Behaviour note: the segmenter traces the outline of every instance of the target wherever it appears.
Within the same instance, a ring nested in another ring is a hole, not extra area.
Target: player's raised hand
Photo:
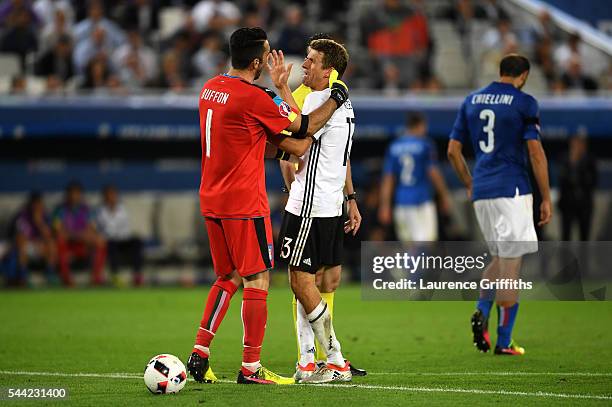
[[[338,107],[342,106],[348,98],[349,94],[347,85],[342,81],[338,79],[339,73],[334,69],[332,69],[329,79],[329,88],[331,88],[331,94],[330,98],[336,102]]]
[[[293,65],[292,63],[287,65],[285,65],[284,55],[282,51],[272,50],[269,55],[267,64],[266,65],[274,86],[279,89],[284,86],[288,86],[288,81]]]
[[[552,217],[552,206],[550,201],[547,200],[543,200],[540,206],[540,221],[538,222],[538,226],[543,226],[547,224],[551,221]]]

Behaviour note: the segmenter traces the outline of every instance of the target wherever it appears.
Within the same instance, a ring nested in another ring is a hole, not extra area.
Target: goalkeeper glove
[[[338,108],[344,104],[348,98],[349,94],[347,85],[342,81],[338,79],[338,72],[333,68],[329,78],[329,86],[331,89],[331,94],[330,98],[336,102]]]

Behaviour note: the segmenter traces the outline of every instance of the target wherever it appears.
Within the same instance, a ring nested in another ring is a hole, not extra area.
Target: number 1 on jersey
[[[206,152],[206,157],[210,157],[210,152],[211,152],[210,148],[211,134],[211,126],[213,111],[212,109],[208,109],[207,111],[205,127]]]
[[[487,140],[486,144],[483,140],[479,141],[479,146],[481,150],[485,153],[489,153],[493,151],[494,147],[494,134],[495,118],[495,114],[493,110],[485,109],[480,112],[479,118],[483,120],[487,120],[486,124],[483,128],[483,132],[487,133]]]

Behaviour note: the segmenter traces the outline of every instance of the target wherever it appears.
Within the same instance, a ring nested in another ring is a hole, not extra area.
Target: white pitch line
[[[15,371],[8,371],[0,370],[0,374],[11,375],[21,375],[44,376],[73,377],[101,378],[131,379],[142,379],[142,375],[138,375],[137,373],[65,373],[57,372]]]
[[[454,388],[444,387],[432,387],[434,388],[422,387],[388,386],[378,385],[356,384],[320,384],[317,386],[346,389],[356,389],[385,390],[415,392],[442,393],[481,394],[495,395],[537,397],[550,398],[579,399],[608,400],[612,400],[612,396],[585,394],[557,393],[545,392],[531,392],[477,389]],[[142,380],[142,375],[135,373],[72,373],[50,372],[10,371],[0,370],[0,374],[11,375],[47,376],[60,377],[78,377],[99,378],[122,379],[138,379]],[[236,382],[227,380],[219,380],[218,382],[232,384]]]
[[[505,372],[495,371],[489,372],[368,372],[368,375],[394,375],[417,376],[495,376],[573,376],[596,377],[612,377],[612,373],[606,372],[513,372],[507,371]]]
[[[361,385],[323,384],[319,384],[318,386],[338,388],[358,388],[363,389],[388,390],[414,392],[447,393],[480,394],[515,396],[526,396],[533,397],[556,398],[579,399],[612,400],[612,396],[603,396],[587,394],[574,394],[562,393],[540,392],[530,392],[514,391],[496,390],[470,389],[438,387],[433,388],[419,387],[390,386],[374,385]]]

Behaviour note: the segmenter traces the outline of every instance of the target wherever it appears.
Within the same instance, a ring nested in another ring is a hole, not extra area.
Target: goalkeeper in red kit
[[[211,78],[201,89],[199,104],[202,154],[200,196],[201,213],[205,217],[214,269],[217,277],[209,293],[192,352],[187,364],[189,372],[197,382],[215,379],[209,368],[210,344],[225,315],[232,297],[240,285],[244,286],[241,311],[244,331],[242,365],[236,382],[247,384],[292,384],[295,380],[277,375],[261,365],[260,355],[266,324],[269,271],[273,266],[272,230],[265,184],[264,155],[283,159],[290,154],[299,157],[310,147],[313,135],[326,123],[338,107],[348,99],[348,90],[341,81],[333,82],[329,99],[309,115],[299,114],[272,91],[253,84],[265,67],[280,69],[288,76],[291,67],[268,66],[270,48],[265,31],[259,28],[239,28],[230,37],[231,68],[228,73]],[[282,130],[291,131],[292,137],[279,135]]]

